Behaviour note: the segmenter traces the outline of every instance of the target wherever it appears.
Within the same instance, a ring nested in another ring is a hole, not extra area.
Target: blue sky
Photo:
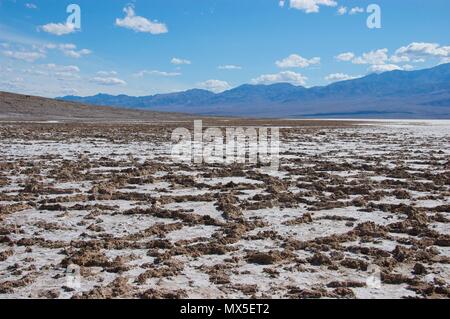
[[[146,95],[184,90],[194,88],[203,88],[218,92],[246,83],[261,84],[284,82],[310,87],[395,69],[410,70],[426,68],[450,61],[450,2],[446,0],[371,0],[157,0],[124,1],[120,0],[0,0],[0,90],[53,97],[70,94],[89,95],[101,92],[113,94]],[[371,4],[377,4],[381,10],[381,29],[369,29],[366,22],[370,14],[366,9]],[[81,8],[81,30],[67,22],[67,6],[73,3]]]

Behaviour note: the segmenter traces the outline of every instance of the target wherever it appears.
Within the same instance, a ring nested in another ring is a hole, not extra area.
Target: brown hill
[[[60,101],[52,99],[4,92],[0,92],[0,121],[60,121],[69,122],[74,121],[91,122],[119,122],[124,121],[128,122],[132,121],[143,122],[178,121],[185,119],[191,119],[191,116],[178,113],[155,112],[142,110],[133,110],[110,107],[88,105],[71,102]]]
[[[0,122],[47,122],[52,121],[74,123],[101,123],[105,124],[114,123],[144,123],[157,124],[161,123],[163,127],[172,126],[192,126],[194,120],[203,120],[204,127],[211,126],[276,126],[283,127],[290,126],[294,127],[303,126],[314,126],[340,127],[357,124],[356,122],[336,121],[323,120],[319,121],[311,120],[299,120],[240,118],[203,116],[178,113],[159,112],[103,106],[98,106],[58,100],[33,96],[9,93],[0,91]]]

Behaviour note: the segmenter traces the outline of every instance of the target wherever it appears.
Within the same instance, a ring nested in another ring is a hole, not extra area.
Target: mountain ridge
[[[57,99],[67,101],[98,105],[122,107],[134,109],[146,109],[154,111],[179,112],[202,115],[241,116],[276,117],[305,117],[323,114],[334,117],[344,117],[348,115],[361,114],[355,117],[364,117],[371,114],[377,114],[377,117],[434,118],[450,118],[450,64],[443,64],[432,68],[413,71],[392,71],[379,74],[370,74],[361,78],[333,83],[329,85],[307,88],[286,83],[279,83],[268,85],[257,85],[245,84],[221,93],[215,93],[200,89],[193,89],[181,92],[136,97],[125,95],[117,95],[99,94],[88,97],[66,96]]]

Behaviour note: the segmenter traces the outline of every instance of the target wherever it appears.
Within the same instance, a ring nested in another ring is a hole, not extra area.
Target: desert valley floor
[[[176,123],[154,124],[120,124],[28,123],[6,122],[0,125],[0,298],[404,298],[450,298],[450,122],[440,121],[388,122],[369,122],[363,123],[298,121],[281,124],[281,165],[278,172],[267,173],[254,166],[186,165],[171,161],[170,134]]]

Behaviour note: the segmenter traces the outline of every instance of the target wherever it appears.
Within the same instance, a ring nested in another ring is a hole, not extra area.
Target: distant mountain
[[[143,109],[150,109],[156,111],[179,112],[203,115],[247,116],[258,117],[284,117],[377,118],[445,118],[450,119],[450,64],[444,64],[433,68],[416,71],[395,71],[378,74],[371,74],[362,78],[339,82],[323,87],[306,88],[284,83],[269,85],[243,85],[219,94],[197,89],[176,93],[137,97],[123,95],[115,96],[101,94],[90,97],[65,96],[59,99],[68,101],[99,105]]]

